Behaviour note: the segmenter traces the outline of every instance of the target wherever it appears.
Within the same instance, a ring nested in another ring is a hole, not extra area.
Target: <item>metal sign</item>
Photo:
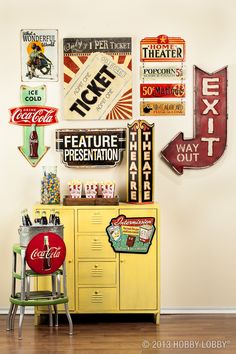
[[[131,38],[64,38],[64,85],[65,97],[64,101],[65,113],[65,119],[70,120],[132,119],[132,108],[131,55]]]
[[[173,84],[170,83],[166,84],[141,84],[140,87],[140,97],[143,98],[160,98],[158,97],[167,98],[180,98],[185,97],[185,84]]]
[[[128,218],[124,215],[120,215],[116,218],[114,218],[110,221],[110,225],[106,229],[107,234],[110,242],[115,252],[138,253],[147,253],[150,247],[155,231],[155,217],[146,217]]]
[[[182,38],[178,37],[169,37],[165,35],[160,35],[157,37],[149,37],[145,38],[141,41],[140,54],[141,61],[146,62],[158,62],[156,61],[163,62],[181,62],[185,60],[185,42]]]
[[[153,202],[154,191],[153,190],[153,131],[154,123],[150,124],[142,120],[138,120],[133,123],[128,125],[128,132],[127,143],[128,149],[127,153],[128,169],[128,179],[127,202],[134,203],[148,203]]]
[[[153,101],[148,101],[144,102],[140,102],[140,115],[145,116],[177,116],[184,115],[185,113],[185,102],[177,101],[157,101],[159,102]]]
[[[194,68],[195,78],[195,87],[194,124],[195,130],[193,139],[185,139],[182,132],[177,135],[161,152],[162,157],[166,160],[176,173],[182,174],[184,168],[193,169],[210,167],[222,156],[225,150],[227,138],[227,67],[212,73],[208,73],[195,66]]]
[[[10,123],[16,125],[23,127],[23,145],[18,147],[19,150],[30,164],[35,167],[50,148],[44,145],[44,126],[45,126],[57,123],[57,117],[56,115],[58,110],[56,108],[44,106],[46,99],[46,86],[44,85],[34,87],[22,85],[20,88],[20,92],[21,104],[24,106],[17,107],[10,109]]]
[[[26,251],[26,259],[27,263],[32,270],[36,273],[41,274],[50,274],[58,270],[63,263],[65,259],[66,253],[66,248],[65,244],[63,240],[59,235],[52,232],[42,232],[33,237],[27,246]]]
[[[170,79],[175,81],[178,80],[185,80],[186,70],[184,66],[179,64],[174,66],[169,64],[169,62],[166,66],[164,62],[160,65],[150,66],[142,66],[140,69],[140,76],[141,80],[146,81],[146,80],[159,81],[163,81],[167,79]]]
[[[58,30],[50,30],[26,29],[22,29],[21,32],[21,61],[22,81],[30,81],[34,82],[45,81],[58,81],[58,57],[57,53],[58,49]]]
[[[126,130],[121,128],[119,129],[63,129],[56,130],[56,150],[62,153],[62,162],[68,167],[113,167],[120,163],[123,156],[122,152],[125,150],[126,134]]]

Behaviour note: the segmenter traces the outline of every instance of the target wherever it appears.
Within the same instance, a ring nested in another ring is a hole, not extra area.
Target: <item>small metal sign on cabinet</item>
[[[135,120],[132,124],[128,124],[128,132],[127,143],[128,149],[127,153],[128,173],[128,179],[127,202],[134,203],[148,203],[153,202],[153,197],[154,193],[153,188],[153,135],[154,135],[153,131],[154,123],[150,124],[145,121],[141,120]]]
[[[122,153],[125,149],[126,137],[126,130],[122,128],[112,129],[62,129],[56,130],[56,150],[62,153],[62,162],[68,167],[113,167],[120,163],[122,159]]]
[[[110,242],[115,252],[138,253],[147,253],[150,247],[155,230],[155,226],[154,225],[155,221],[155,217],[146,217],[128,218],[124,215],[119,215],[118,217],[111,220],[110,225],[106,229],[107,234]]]
[[[195,85],[194,123],[195,131],[192,139],[184,139],[182,131],[161,151],[161,155],[178,174],[182,174],[184,169],[193,169],[210,167],[222,156],[225,150],[227,138],[227,67],[212,73],[208,73],[197,67],[194,67]]]

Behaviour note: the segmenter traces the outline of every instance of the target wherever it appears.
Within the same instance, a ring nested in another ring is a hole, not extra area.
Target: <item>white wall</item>
[[[114,1],[103,0],[95,1],[69,0],[41,0],[38,4],[25,0],[0,0],[0,42],[1,46],[0,69],[1,96],[0,101],[0,151],[1,175],[0,192],[1,201],[0,240],[0,264],[1,274],[0,309],[8,308],[8,297],[10,292],[11,246],[18,238],[17,230],[20,222],[20,212],[23,207],[31,208],[40,197],[40,182],[43,165],[57,164],[62,187],[62,194],[65,194],[67,181],[75,176],[85,180],[95,171],[89,170],[72,170],[64,167],[60,162],[59,153],[55,152],[54,130],[58,128],[95,127],[126,127],[127,122],[63,122],[62,37],[80,37],[133,36],[133,80],[134,98],[133,102],[134,118],[139,119],[139,41],[142,37],[163,34],[171,36],[180,36],[186,40],[187,50],[187,99],[187,111],[185,117],[164,117],[148,118],[148,122],[155,122],[155,198],[161,205],[161,305],[163,309],[201,308],[236,309],[236,220],[235,213],[236,187],[235,140],[236,127],[235,123],[236,61],[235,18],[236,4],[234,0],[162,1],[158,0]],[[22,28],[58,29],[60,41],[60,82],[47,84],[47,104],[60,108],[60,124],[45,128],[45,143],[52,148],[35,169],[31,167],[16,148],[22,144],[22,128],[10,125],[8,109],[21,104],[19,100],[20,76],[20,32]],[[191,138],[193,133],[192,74],[194,64],[207,71],[212,72],[228,65],[229,84],[228,89],[228,146],[223,157],[211,168],[200,170],[189,170],[179,177],[159,158],[159,152],[178,132],[183,131],[186,138]],[[96,170],[98,179],[103,179],[105,175],[117,181],[120,196],[125,197],[125,160],[122,165],[114,169]]]

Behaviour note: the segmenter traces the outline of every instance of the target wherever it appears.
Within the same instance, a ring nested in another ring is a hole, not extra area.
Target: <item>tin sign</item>
[[[131,70],[131,38],[66,38],[64,41],[64,82],[65,96],[64,101],[65,115],[65,119],[70,120],[132,119],[132,93]]]
[[[194,123],[195,131],[192,139],[185,139],[182,131],[161,151],[161,155],[178,174],[183,174],[183,169],[193,169],[211,167],[222,156],[226,148],[227,134],[227,67],[212,73],[208,73],[197,67],[194,67],[195,80],[194,115]]]
[[[26,261],[29,266],[35,273],[42,274],[50,274],[54,272],[60,268],[63,263],[65,259],[66,253],[66,248],[65,244],[63,240],[59,235],[52,232],[42,232],[33,237],[33,238],[29,243],[26,249]]]
[[[181,62],[185,61],[185,42],[182,38],[178,37],[169,37],[166,35],[160,35],[157,37],[148,37],[141,40],[140,53],[140,60],[143,62]]]
[[[138,253],[147,253],[150,247],[155,231],[155,218],[151,217],[128,218],[124,215],[119,215],[118,217],[111,220],[110,225],[106,229],[107,234],[110,242],[115,252]]]
[[[10,123],[17,125],[24,126],[30,126],[34,124],[38,126],[45,126],[57,123],[57,118],[56,116],[58,109],[56,108],[44,106],[20,106],[22,107],[18,107],[12,108],[10,110]]]
[[[149,203],[153,202],[153,134],[154,136],[153,130],[154,124],[150,124],[142,120],[138,120],[128,126],[128,149],[127,153],[128,167],[128,186],[127,201],[131,203]]]
[[[185,84],[141,84],[140,87],[140,97],[143,98],[180,98],[185,97]]]
[[[185,115],[185,102],[177,101],[160,101],[156,102],[152,101],[147,101],[145,102],[140,102],[140,115],[151,116],[180,116]]]
[[[126,138],[126,130],[122,128],[118,129],[64,129],[56,130],[56,150],[62,153],[62,161],[66,167],[113,167],[121,162],[125,148]]]
[[[186,70],[184,66],[182,64],[181,66],[176,64],[177,66],[172,65],[172,67],[170,64],[166,65],[163,63],[159,66],[145,66],[140,67],[140,76],[141,80],[146,81],[146,80],[157,81],[163,81],[167,79],[169,79],[175,81],[179,80],[184,80],[186,77]]]
[[[21,63],[22,81],[30,81],[34,82],[45,81],[58,81],[58,31],[56,30],[44,29],[46,30],[30,29],[22,29],[21,32]]]

